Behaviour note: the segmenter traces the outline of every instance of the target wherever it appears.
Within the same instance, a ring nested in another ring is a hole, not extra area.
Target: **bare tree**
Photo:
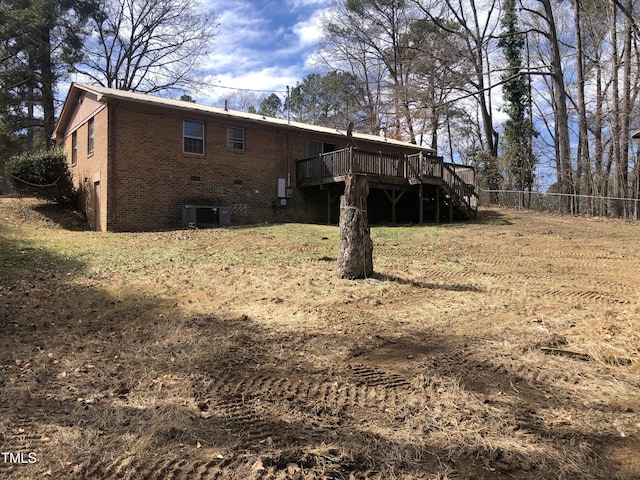
[[[483,139],[483,147],[493,158],[497,157],[498,145],[498,135],[493,124],[493,115],[491,105],[491,76],[488,53],[495,37],[495,32],[498,26],[498,15],[500,11],[500,4],[498,0],[415,0],[426,16],[440,27],[442,34],[459,37],[466,47],[465,52],[468,60],[473,67],[473,73],[468,77],[469,93],[473,95],[478,103],[482,121]]]
[[[377,0],[339,0],[331,17],[325,18],[325,48],[340,58],[358,66],[367,68],[367,72],[377,75],[382,67],[383,77],[371,77],[370,80],[384,82],[379,100],[385,100],[390,107],[386,115],[381,115],[383,122],[385,116],[389,121],[387,125],[382,125],[388,135],[397,138],[403,138],[415,144],[416,139],[414,128],[410,82],[412,75],[412,56],[406,42],[408,33],[413,20],[411,13],[411,7],[406,0],[381,1]],[[372,90],[364,90],[370,94]]]
[[[86,44],[82,62],[77,65],[77,70],[102,86],[145,93],[152,93],[174,88],[193,88],[197,83],[197,70],[203,59],[212,50],[212,42],[216,35],[216,16],[204,10],[197,0],[101,0],[101,8],[91,17],[90,26],[94,33]]]
[[[619,68],[622,72],[621,94],[618,89],[619,75],[615,74],[614,87],[616,94],[613,104],[621,106],[617,109],[616,121],[620,127],[619,144],[615,160],[615,173],[614,182],[616,186],[616,197],[627,198],[630,192],[629,185],[629,161],[630,139],[630,118],[632,106],[631,101],[631,95],[632,79],[631,75],[632,45],[632,24],[631,19],[628,15],[624,15],[622,37],[622,53],[613,57],[614,63],[612,67],[616,73]],[[626,216],[631,212],[626,211],[624,204],[618,204],[616,210],[618,217]],[[617,29],[618,21],[615,14],[616,9],[614,4],[612,18],[612,29]],[[624,4],[623,10],[632,11],[632,0],[626,0]]]
[[[437,150],[440,138],[448,140],[447,148],[453,161],[451,130],[451,121],[456,118],[460,118],[461,111],[449,102],[468,86],[468,79],[473,71],[473,67],[466,54],[466,45],[458,35],[444,35],[436,23],[427,18],[414,20],[406,41],[407,48],[412,56],[412,90],[411,95],[416,104],[414,119],[416,126],[416,133],[419,137],[418,144],[426,144]],[[446,134],[438,134],[441,127],[446,127]],[[456,25],[450,25],[451,29],[457,29]]]
[[[326,21],[327,29],[326,34],[321,46],[322,53],[321,57],[328,68],[338,71],[347,71],[362,81],[361,97],[357,100],[366,116],[361,125],[364,132],[375,134],[380,134],[382,126],[381,121],[384,112],[383,91],[383,81],[385,77],[385,68],[383,62],[376,59],[369,53],[366,43],[354,38],[354,43],[337,41],[333,33],[336,26]]]
[[[549,82],[549,90],[552,94],[553,122],[553,134],[556,158],[556,167],[557,183],[560,193],[565,194],[561,199],[561,211],[568,214],[572,207],[571,200],[568,195],[574,192],[569,121],[568,96],[564,70],[562,44],[554,10],[551,0],[535,0],[535,4],[543,8],[523,7],[522,9],[530,14],[534,20],[540,20],[540,25],[537,31],[545,41],[539,44],[546,44],[548,56],[548,62],[546,75]]]

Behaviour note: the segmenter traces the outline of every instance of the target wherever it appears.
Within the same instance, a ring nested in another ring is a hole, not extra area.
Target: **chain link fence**
[[[550,193],[506,190],[489,190],[478,188],[481,205],[495,205],[520,209],[527,209],[544,212],[565,213],[613,218],[622,218],[632,220],[640,220],[640,199],[611,197],[604,197],[588,195]]]

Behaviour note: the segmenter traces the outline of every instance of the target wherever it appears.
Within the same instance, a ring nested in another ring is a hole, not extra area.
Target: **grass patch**
[[[640,446],[637,434],[639,341],[637,224],[496,210],[490,220],[446,226],[373,227],[375,276],[359,281],[339,280],[335,273],[339,228],[317,225],[281,225],[123,234],[99,233],[61,227],[34,202],[2,199],[0,203],[0,286],[0,381],[4,401],[0,402],[2,451],[34,450],[41,461],[34,465],[0,466],[2,478],[136,478],[197,473],[203,477],[258,478],[485,478],[489,475],[516,478],[638,478],[640,468],[635,453]],[[583,353],[589,361],[546,353],[543,346]],[[611,364],[612,357],[629,359],[631,363]]]

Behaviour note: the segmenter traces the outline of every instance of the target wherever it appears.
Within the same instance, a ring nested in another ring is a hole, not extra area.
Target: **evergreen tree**
[[[517,190],[531,190],[534,180],[535,157],[532,152],[531,138],[536,134],[529,116],[530,102],[530,89],[527,75],[522,70],[522,52],[525,40],[524,36],[518,29],[518,17],[514,0],[503,0],[503,16],[501,20],[502,32],[499,45],[503,50],[507,63],[507,68],[502,78],[503,82],[503,97],[505,102],[504,111],[508,114],[508,118],[503,127],[502,143],[503,155],[508,165],[512,187]]]
[[[7,142],[15,144],[14,137],[21,132],[26,132],[26,149],[33,150],[43,147],[49,149],[51,142],[51,136],[55,127],[55,96],[57,82],[67,74],[71,67],[78,59],[84,36],[84,27],[88,13],[97,7],[93,0],[5,0],[0,5],[0,85],[2,93],[0,100],[0,119],[3,124],[5,146]]]
[[[366,116],[357,99],[362,97],[361,84],[355,76],[349,73],[330,71],[324,76],[316,73],[307,75],[300,84],[293,88],[285,106],[290,109],[293,119],[307,123],[332,127],[346,128],[349,122],[353,121],[357,129]]]
[[[282,102],[279,96],[273,93],[262,100],[259,107],[258,113],[265,116],[274,117],[280,117],[282,113],[283,107]]]

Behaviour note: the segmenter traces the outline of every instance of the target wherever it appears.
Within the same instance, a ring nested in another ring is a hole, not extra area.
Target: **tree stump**
[[[367,198],[369,191],[367,179],[361,175],[348,174],[345,179],[345,191],[340,200],[340,231],[337,274],[340,278],[347,279],[365,278],[373,274],[373,243],[370,237],[370,231],[367,214]]]

